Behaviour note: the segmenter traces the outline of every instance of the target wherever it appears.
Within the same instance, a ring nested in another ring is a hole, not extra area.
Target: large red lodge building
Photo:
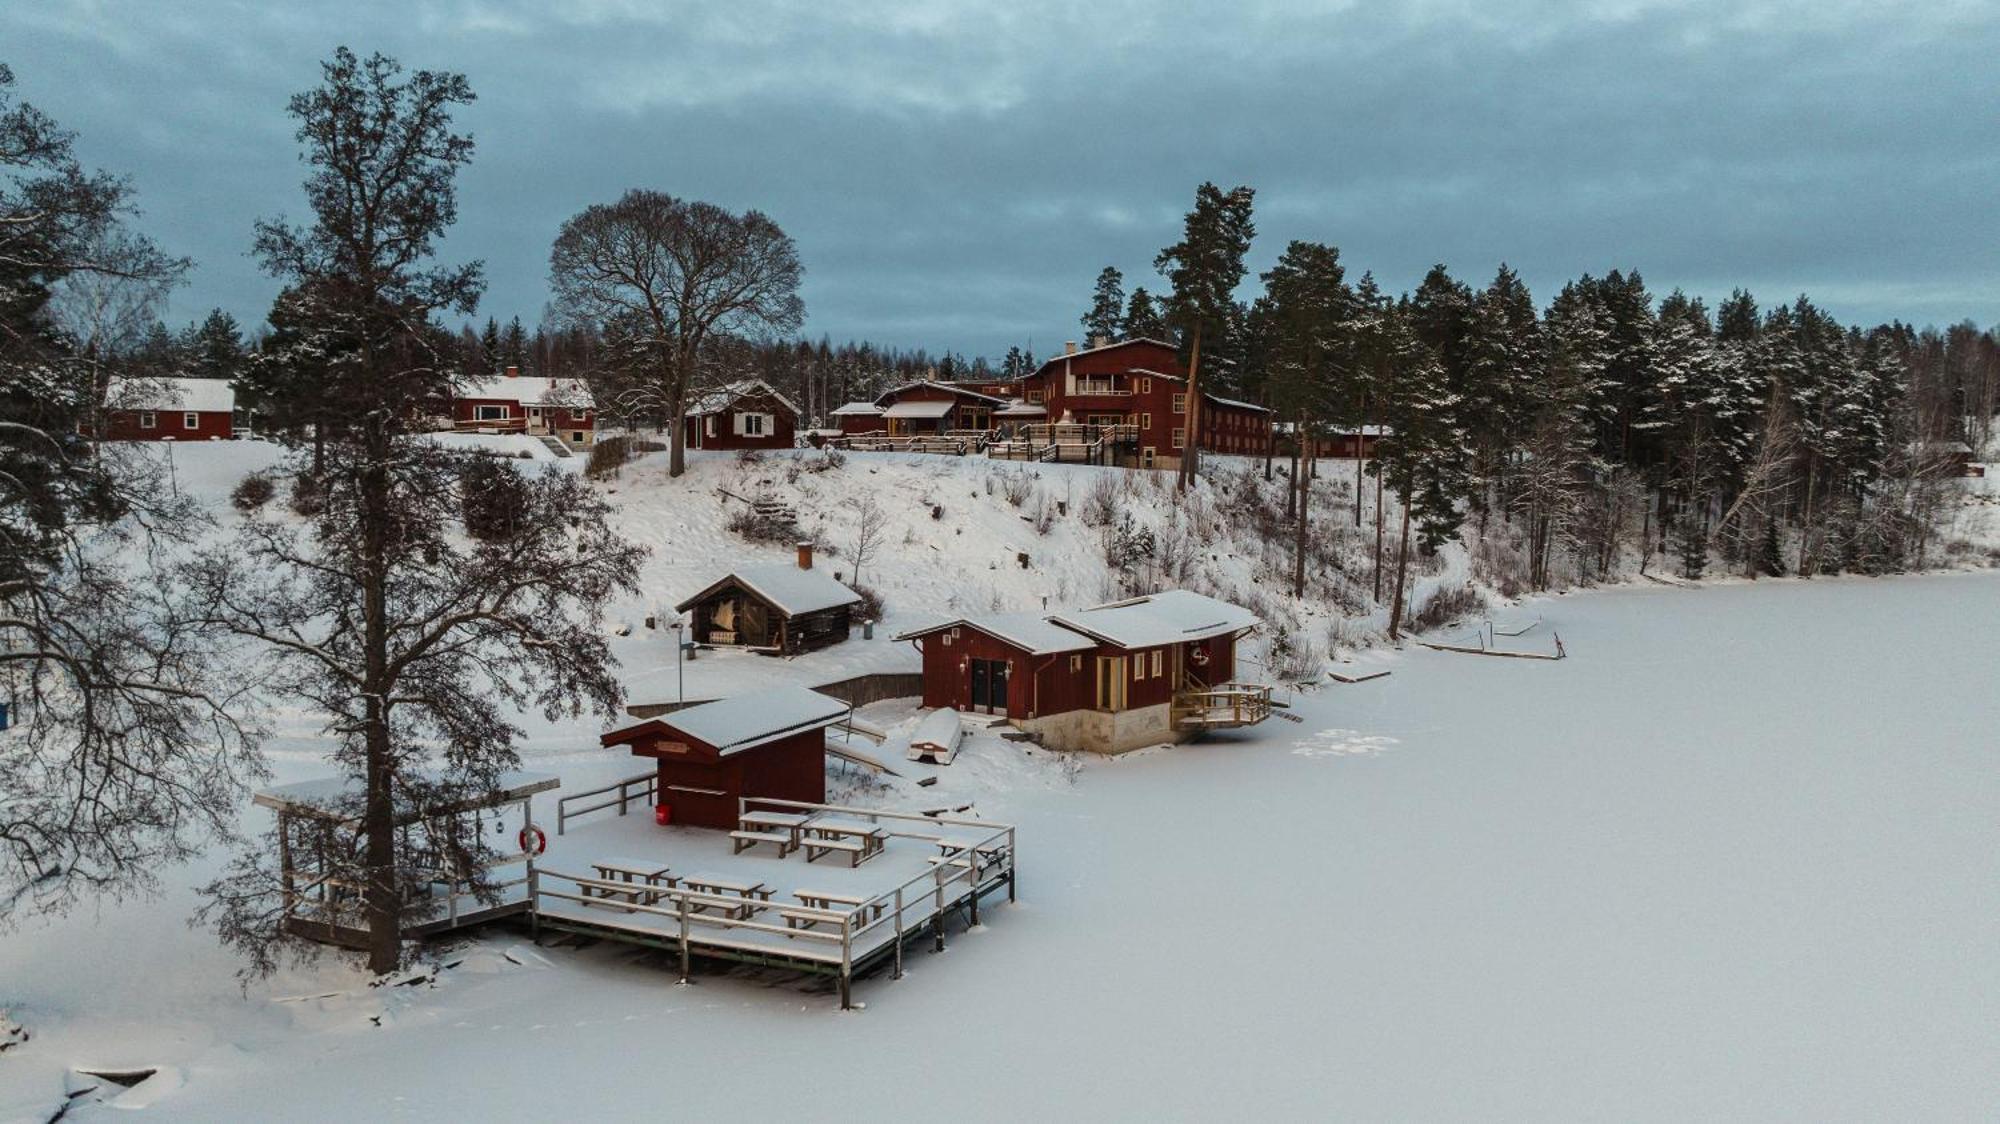
[[[1078,349],[1072,344],[1023,379],[914,383],[892,389],[868,403],[850,403],[832,412],[842,434],[913,438],[1000,429],[1023,432],[1029,445],[1090,442],[1102,449],[1102,462],[1138,467],[1177,467],[1193,427],[1205,452],[1262,456],[1272,446],[1272,414],[1267,408],[1202,392],[1199,403],[1190,402],[1185,369],[1173,344],[1142,338]],[[995,456],[1018,452],[1013,442],[995,444]],[[1191,426],[1190,415],[1198,410],[1200,418]]]

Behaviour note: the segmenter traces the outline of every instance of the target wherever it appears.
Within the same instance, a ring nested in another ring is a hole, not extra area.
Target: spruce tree
[[[1097,278],[1090,308],[1081,319],[1087,342],[1093,345],[1099,340],[1115,341],[1120,337],[1125,303],[1121,271],[1106,265]]]
[[[1138,287],[1132,293],[1123,317],[1122,338],[1130,339],[1141,338],[1171,341],[1170,332],[1158,303],[1144,287]]]
[[[1197,189],[1195,207],[1185,216],[1183,240],[1160,251],[1154,265],[1174,285],[1167,318],[1179,330],[1186,344],[1188,372],[1184,445],[1180,461],[1179,488],[1187,490],[1198,466],[1202,428],[1201,409],[1202,348],[1204,336],[1212,338],[1228,334],[1242,311],[1233,295],[1245,272],[1244,259],[1256,231],[1252,219],[1254,190],[1243,185],[1226,192],[1206,181]]]

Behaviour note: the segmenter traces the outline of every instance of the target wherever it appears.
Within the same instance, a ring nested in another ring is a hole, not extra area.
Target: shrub
[[[852,612],[857,621],[873,620],[880,623],[887,603],[878,591],[870,587],[854,583],[849,586],[861,597],[861,601],[853,606]]]
[[[725,525],[729,531],[753,542],[772,543],[791,543],[797,540],[798,528],[791,521],[759,513],[753,509],[734,510]]]
[[[1423,632],[1437,628],[1470,614],[1484,610],[1487,606],[1484,596],[1475,588],[1468,584],[1440,587],[1419,607],[1412,612],[1406,626],[1410,632]]]
[[[467,533],[475,539],[491,542],[504,541],[514,536],[528,506],[527,486],[516,467],[499,457],[478,456],[468,460],[460,470],[461,514]]]
[[[592,446],[585,470],[589,478],[598,479],[614,476],[634,456],[631,439],[625,436],[610,436],[598,439]]]
[[[322,487],[317,478],[308,473],[301,473],[293,477],[289,500],[290,507],[298,515],[308,517],[317,515],[324,509],[325,501]]]
[[[263,473],[253,473],[242,480],[231,492],[230,500],[234,507],[246,515],[260,510],[275,497],[275,484],[271,477]]]

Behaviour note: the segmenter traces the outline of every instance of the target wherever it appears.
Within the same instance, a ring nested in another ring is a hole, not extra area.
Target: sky
[[[247,253],[256,218],[302,218],[301,166],[285,104],[339,44],[467,76],[480,98],[458,118],[478,143],[443,257],[484,260],[490,284],[479,314],[538,323],[546,308],[548,247],[564,218],[637,186],[769,215],[795,238],[805,269],[806,335],[996,356],[1015,343],[1045,355],[1076,338],[1097,272],[1107,264],[1158,292],[1153,255],[1173,241],[1201,181],[1258,190],[1252,272],[1267,268],[1292,238],[1327,242],[1393,292],[1412,288],[1434,262],[1479,285],[1507,262],[1545,303],[1573,276],[1636,268],[1659,295],[1678,287],[1713,300],[1741,285],[1767,304],[1806,293],[1846,322],[2000,320],[2000,82],[2000,3],[1569,0],[1089,3],[838,0],[481,0],[320,3],[229,0],[18,0],[0,6],[0,58],[15,69],[18,93],[76,132],[85,161],[132,177],[147,234],[197,265],[168,312],[179,323],[217,306],[260,324],[276,288]]]

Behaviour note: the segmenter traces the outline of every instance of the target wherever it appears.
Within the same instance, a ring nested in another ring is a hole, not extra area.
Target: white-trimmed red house
[[[787,449],[796,446],[799,409],[788,399],[762,380],[744,380],[720,387],[701,395],[690,407],[684,424],[688,448],[723,450],[760,449]]]
[[[583,379],[523,376],[517,367],[509,367],[500,375],[471,381],[457,388],[451,402],[452,418],[456,429],[556,437],[572,447],[589,447],[595,439],[595,408],[590,389]]]
[[[657,799],[664,820],[725,831],[737,827],[741,799],[759,797],[814,803],[825,802],[825,729],[849,715],[849,703],[804,688],[791,685],[693,706],[605,732],[600,739],[601,746],[629,746],[633,755],[657,760]]]
[[[175,377],[112,379],[107,388],[104,439],[118,441],[167,440],[187,441],[232,439],[235,435],[235,392],[228,380]]]
[[[1269,716],[1269,688],[1235,683],[1236,642],[1262,622],[1247,609],[1187,591],[1175,590],[1058,614],[1017,613],[962,617],[905,633],[897,638],[915,643],[922,654],[924,706],[998,715],[1056,749],[1116,753],[1191,737],[1208,730],[1254,724]]]
[[[1186,372],[1175,344],[1147,338],[1134,338],[1080,349],[1068,342],[1063,354],[1047,360],[1022,381],[1023,403],[1044,408],[1052,422],[1125,427],[1137,437],[1121,444],[1116,462],[1141,467],[1176,468],[1186,447],[1190,425]],[[1266,407],[1202,392],[1195,428],[1204,452],[1261,456],[1271,447],[1273,415]]]
[[[847,436],[885,432],[887,423],[881,406],[872,401],[856,401],[843,404],[829,412],[829,420],[840,435]]]

